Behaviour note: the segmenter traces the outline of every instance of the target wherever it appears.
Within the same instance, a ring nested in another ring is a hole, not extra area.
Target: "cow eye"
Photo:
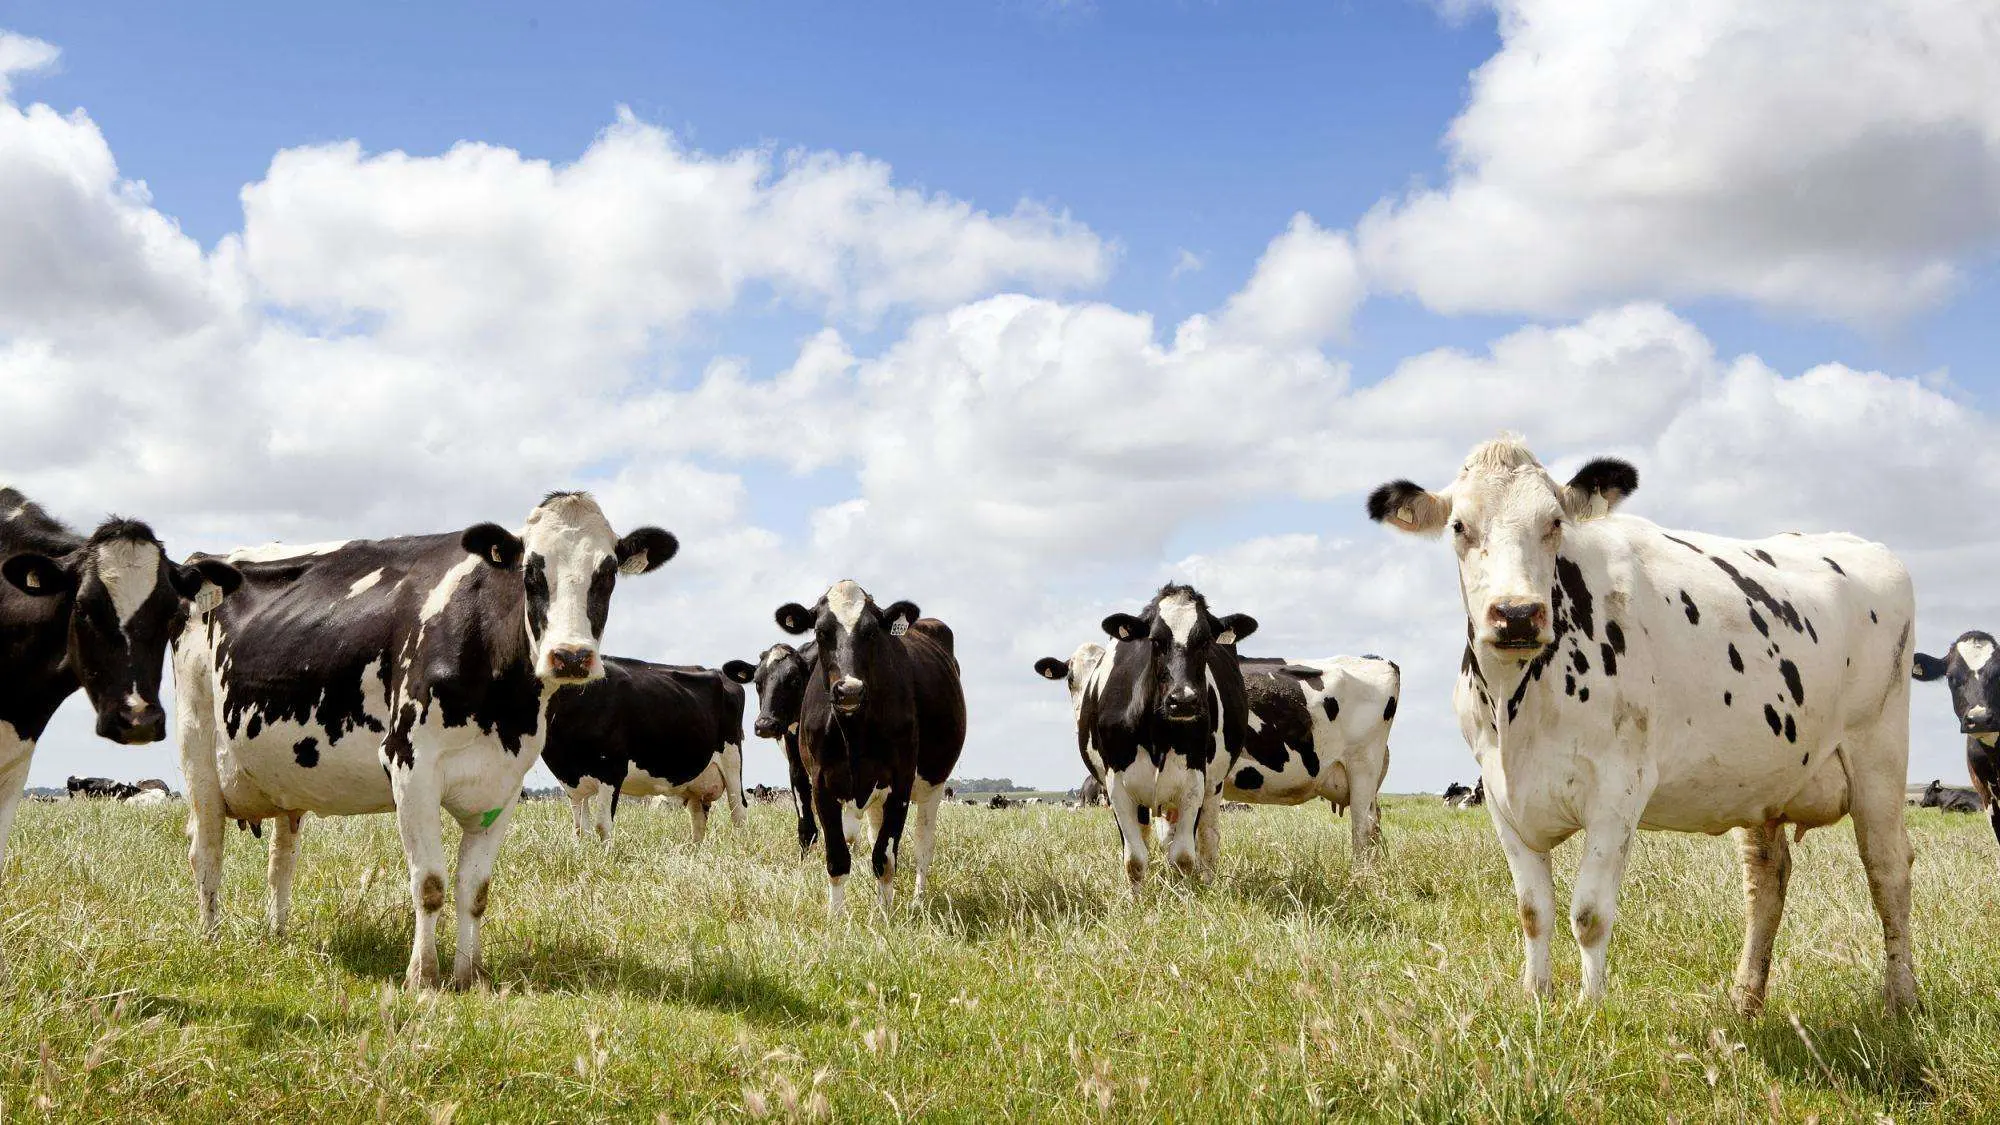
[[[1454,534],[1462,537],[1466,534],[1466,529],[1462,520],[1454,519],[1451,524],[1451,528]]]
[[[1565,522],[1559,517],[1553,519],[1548,534],[1553,537],[1561,534]]]

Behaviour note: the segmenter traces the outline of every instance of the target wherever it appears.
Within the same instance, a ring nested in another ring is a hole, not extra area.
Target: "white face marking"
[[[1960,642],[1957,647],[1961,659],[1970,671],[1977,672],[1994,656],[1995,648],[1991,642],[1978,638],[1972,638]]]
[[[280,561],[289,559],[310,557],[332,553],[347,545],[348,541],[332,541],[314,544],[294,545],[275,543],[235,550],[226,555],[226,560],[232,564]]]
[[[1994,748],[1996,743],[2000,743],[2000,734],[1996,734],[1989,733],[1974,736],[1979,742],[1989,748]]]
[[[589,619],[589,591],[599,565],[615,555],[616,538],[596,502],[585,495],[559,496],[533,511],[521,536],[527,554],[541,558],[550,593],[544,633],[537,641],[536,667],[539,674],[549,674],[548,653],[559,647],[576,646],[595,650],[598,642]],[[602,666],[593,662],[593,673]]]
[[[420,621],[429,622],[444,611],[461,581],[475,569],[486,564],[477,556],[468,554],[456,565],[450,569],[428,595],[420,611]]]
[[[825,597],[828,607],[842,628],[851,631],[855,628],[867,601],[867,593],[854,580],[840,580],[829,589]]]
[[[1198,618],[1198,607],[1191,596],[1177,593],[1161,600],[1158,605],[1158,615],[1167,625],[1173,640],[1178,645],[1185,645]]]
[[[155,543],[126,540],[114,540],[101,545],[96,552],[98,576],[107,588],[121,625],[126,625],[152,595],[159,582],[162,553]]]
[[[1259,732],[1264,728],[1264,723],[1261,719],[1253,710],[1247,713],[1247,720],[1249,728],[1252,732]]]
[[[384,572],[382,568],[378,568],[354,582],[349,588],[348,598],[356,596],[378,584],[381,580]]]

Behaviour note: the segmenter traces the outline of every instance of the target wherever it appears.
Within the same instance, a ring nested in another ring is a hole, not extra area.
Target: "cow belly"
[[[620,791],[635,796],[674,796],[702,803],[713,803],[721,799],[725,791],[721,761],[718,755],[693,778],[681,783],[649,773],[635,764],[630,767]]]
[[[1711,774],[1666,780],[1655,789],[1640,822],[1644,828],[1716,834],[1734,828],[1782,820],[1814,827],[1832,823],[1845,814],[1850,800],[1846,775],[1837,753],[1814,751],[1806,765],[1788,755],[1781,762],[1745,763],[1733,769],[1716,768]]]
[[[1224,798],[1242,802],[1281,805],[1296,805],[1321,796],[1320,776],[1307,772],[1302,756],[1287,749],[1283,769],[1275,771],[1246,754],[1227,772],[1224,788]],[[1340,771],[1341,801],[1346,797],[1345,770]]]
[[[353,815],[393,810],[393,795],[380,759],[381,738],[369,731],[356,731],[336,742],[327,742],[325,729],[282,722],[265,725],[258,737],[227,740],[218,752],[218,773],[227,814],[240,819],[259,819],[287,812],[309,811],[321,815]]]

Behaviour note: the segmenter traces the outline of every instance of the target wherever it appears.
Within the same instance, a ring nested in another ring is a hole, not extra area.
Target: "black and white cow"
[[[489,522],[446,534],[245,550],[228,556],[243,576],[243,587],[215,611],[192,617],[175,645],[181,756],[190,806],[191,854],[203,927],[212,935],[218,922],[223,827],[228,820],[276,822],[269,872],[271,927],[284,928],[303,816],[395,812],[403,842],[417,926],[406,980],[411,988],[435,987],[438,979],[434,929],[445,900],[445,860],[439,812],[449,812],[463,828],[456,878],[457,942],[452,983],[468,985],[479,975],[480,932],[494,863],[525,777],[544,747],[549,699],[559,688],[602,676],[598,648],[618,574],[648,573],[674,555],[678,542],[651,526],[617,538],[594,499],[583,493],[553,493],[532,511],[519,535]]]
[[[1232,645],[1254,633],[1256,621],[1243,613],[1217,618],[1193,587],[1168,583],[1139,614],[1112,614],[1101,625],[1114,643],[1108,650],[1087,643],[1067,663],[1047,657],[1036,666],[1042,676],[1068,680],[1075,710],[1079,749],[1088,770],[1102,780],[1119,829],[1132,891],[1137,896],[1148,865],[1152,814],[1156,809],[1167,821],[1167,859],[1186,875],[1214,866],[1219,850],[1219,809],[1225,784],[1248,736],[1248,699]]]
[[[1483,779],[1478,779],[1472,787],[1456,782],[1449,784],[1443,794],[1443,801],[1447,806],[1457,809],[1466,809],[1484,806],[1485,801],[1484,784]]]
[[[937,810],[964,743],[967,719],[951,631],[936,619],[922,619],[917,606],[904,600],[883,609],[855,582],[842,579],[810,609],[793,602],[777,609],[778,626],[795,635],[814,633],[816,649],[799,716],[799,753],[822,831],[830,885],[829,912],[836,919],[844,913],[844,881],[852,867],[850,849],[864,845],[863,814],[874,823],[873,864],[882,909],[891,906],[898,850],[906,819],[914,808],[912,863],[916,871],[915,900],[922,901],[935,837]]]
[[[1536,995],[1550,991],[1549,934],[1556,916],[1549,852],[1578,831],[1587,836],[1568,916],[1583,959],[1582,998],[1593,1002],[1606,991],[1606,955],[1625,867],[1638,828],[1708,833],[1737,829],[1745,868],[1748,928],[1733,995],[1741,1010],[1761,1009],[1790,867],[1784,825],[1810,829],[1850,815],[1885,939],[1885,996],[1893,1009],[1916,1001],[1908,924],[1911,851],[1904,824],[1914,596],[1906,570],[1886,548],[1846,534],[1785,535],[1753,542],[1665,529],[1639,518],[1607,514],[1637,488],[1637,472],[1622,461],[1596,460],[1559,485],[1519,440],[1505,438],[1476,447],[1449,488],[1433,493],[1405,480],[1381,486],[1367,500],[1369,517],[1418,535],[1448,532],[1457,558],[1468,633],[1454,699],[1462,730],[1480,763],[1489,811],[1512,872],[1525,939],[1524,983]]]
[[[1336,812],[1350,809],[1353,855],[1364,858],[1380,836],[1377,795],[1388,764],[1388,739],[1399,702],[1400,672],[1394,663],[1375,657],[1340,657],[1309,661],[1237,657],[1248,707],[1243,753],[1226,774],[1223,799],[1255,804],[1295,805],[1324,797]],[[1104,646],[1086,642],[1066,661],[1051,657],[1040,659],[1034,667],[1045,678],[1067,682],[1076,718],[1081,725],[1085,685],[1105,655]]]
[[[1987,804],[1974,789],[1943,786],[1941,779],[1934,779],[1925,789],[1916,802],[1919,807],[1939,809],[1946,812],[1979,813]]]
[[[551,702],[542,760],[562,785],[570,801],[578,835],[593,831],[605,844],[610,844],[619,795],[679,798],[690,812],[695,845],[703,841],[711,805],[724,800],[736,828],[746,824],[747,810],[741,779],[744,699],[742,689],[717,671],[700,667],[664,665],[617,657],[605,657],[603,678],[560,690]]]
[[[187,611],[190,597],[214,598],[237,588],[235,569],[216,561],[171,562],[151,528],[135,520],[108,518],[88,537],[74,533],[17,490],[0,486],[0,649],[0,865],[37,744],[58,707],[81,687],[95,712],[98,735],[131,746],[159,741],[166,731],[158,689],[167,647]]]
[[[755,684],[760,705],[753,729],[759,737],[780,741],[787,762],[796,816],[798,842],[803,855],[818,838],[810,780],[799,752],[799,720],[807,684],[817,655],[817,642],[809,642],[796,649],[781,642],[764,651],[755,665],[737,659],[724,663],[722,673],[738,684]]]
[[[1944,658],[1918,653],[1913,660],[1913,677],[1920,681],[1946,680],[1965,741],[1969,776],[1981,806],[1986,810],[1996,838],[2000,840],[2000,805],[1995,802],[2000,793],[2000,659],[1994,659],[2000,648],[1991,634],[1975,630],[1960,635]]]

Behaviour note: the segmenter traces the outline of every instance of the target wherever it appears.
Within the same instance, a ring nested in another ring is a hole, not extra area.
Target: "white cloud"
[[[11,82],[14,75],[38,72],[53,67],[59,58],[60,52],[55,46],[39,39],[0,30],[0,99],[11,94]]]
[[[1551,0],[1500,0],[1501,51],[1475,72],[1468,105],[1449,130],[1449,182],[1382,205],[1358,226],[1362,256],[1377,287],[1414,294],[1435,310],[1564,314],[1627,298],[1741,297],[1769,306],[1863,321],[1890,319],[1937,301],[1954,287],[1961,261],[1982,259],[2000,240],[2000,22],[1987,0],[1779,0],[1756,4],[1711,0],[1582,5]]]
[[[1177,250],[1174,263],[1168,274],[1169,280],[1176,279],[1184,275],[1199,272],[1205,265],[1204,260],[1198,255],[1184,247]]]
[[[153,519],[175,549],[428,530],[520,515],[549,486],[594,483],[618,527],[657,521],[682,536],[684,554],[657,576],[621,585],[609,639],[618,651],[704,663],[751,655],[776,637],[770,610],[851,575],[885,598],[910,597],[957,628],[975,724],[967,771],[1057,781],[1077,776],[1063,693],[1028,671],[1034,656],[1067,653],[1108,610],[1134,608],[1164,578],[1193,575],[1227,608],[1259,616],[1267,645],[1303,656],[1373,648],[1401,661],[1410,679],[1393,784],[1430,786],[1464,771],[1446,701],[1460,630],[1447,560],[1360,523],[1359,495],[1391,475],[1443,480],[1470,445],[1504,426],[1523,430],[1559,466],[1602,451],[1634,457],[1646,481],[1634,509],[1726,532],[1843,526],[1908,548],[1921,583],[1952,611],[1933,644],[2000,607],[1977,560],[2000,538],[1986,419],[1929,383],[1830,366],[1787,377],[1749,356],[1723,360],[1696,326],[1656,304],[1636,304],[1501,336],[1482,352],[1427,351],[1365,386],[1317,345],[1343,330],[1360,291],[1351,243],[1302,217],[1274,239],[1243,289],[1214,313],[1163,326],[1141,311],[996,288],[1088,285],[1107,268],[1103,239],[1030,206],[1004,218],[895,186],[883,165],[859,158],[690,155],[657,129],[615,124],[575,163],[556,167],[476,144],[436,157],[366,156],[357,145],[286,151],[245,195],[245,230],[206,254],[126,180],[88,117],[0,102],[0,190],[26,204],[0,211],[0,418],[0,474],[80,522],[113,507]],[[828,322],[774,375],[718,357],[688,386],[660,373],[661,339],[771,294]],[[1251,504],[1331,500],[1350,513],[1305,536],[1232,531],[1192,557],[1168,545]],[[170,772],[166,753],[117,751],[90,740],[75,705],[37,781],[75,770]],[[787,473],[808,473],[832,494],[795,519],[756,514]],[[859,354],[845,328],[906,308],[913,317],[890,344]],[[752,775],[778,778],[775,756],[760,747]]]

